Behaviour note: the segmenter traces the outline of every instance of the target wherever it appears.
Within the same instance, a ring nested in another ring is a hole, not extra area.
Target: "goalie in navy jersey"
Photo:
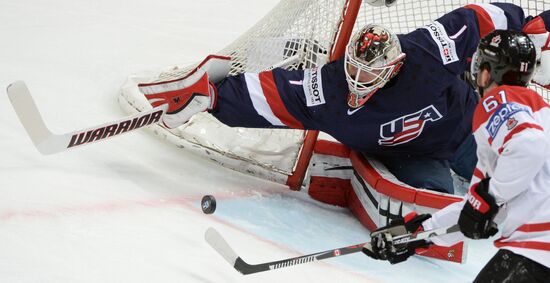
[[[509,282],[522,283],[549,282],[550,276],[550,187],[550,107],[538,93],[526,87],[534,73],[537,53],[533,43],[523,32],[496,30],[481,40],[472,65],[472,74],[482,97],[475,110],[473,125],[474,136],[478,145],[477,154],[479,159],[469,191],[462,202],[453,203],[432,215],[417,215],[413,212],[401,219],[394,220],[390,225],[381,228],[371,234],[372,246],[363,248],[364,253],[371,257],[396,263],[404,261],[420,247],[425,247],[433,243],[445,246],[451,245],[462,240],[466,237],[474,239],[487,239],[501,230],[502,234],[494,243],[499,250],[480,272],[473,282]],[[394,246],[389,239],[408,233],[450,226],[458,223],[461,232],[430,238],[431,242],[419,241]]]
[[[412,186],[453,193],[453,185],[450,169],[469,180],[476,164],[475,143],[471,133],[472,116],[478,97],[470,84],[459,78],[468,69],[470,59],[481,37],[496,29],[521,30],[527,21],[521,8],[511,4],[471,4],[451,12],[421,28],[406,34],[395,34],[380,25],[368,25],[356,32],[350,41],[342,58],[318,68],[290,71],[278,68],[260,73],[244,73],[214,82],[209,80],[214,69],[206,61],[189,76],[180,80],[138,85],[153,106],[169,103],[169,110],[162,120],[167,128],[179,127],[199,111],[208,111],[224,124],[236,127],[267,128],[291,128],[323,131],[352,149],[379,160],[400,180]],[[536,36],[547,39],[550,25],[550,14],[544,14],[530,21],[536,24]],[[216,57],[212,61],[223,61],[224,58]]]

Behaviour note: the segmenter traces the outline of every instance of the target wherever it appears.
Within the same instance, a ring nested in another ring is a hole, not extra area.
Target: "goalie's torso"
[[[213,114],[223,122],[231,126],[254,127],[289,127],[321,130],[331,135],[352,149],[373,154],[394,156],[403,154],[425,156],[444,159],[449,158],[464,138],[471,133],[471,120],[476,103],[474,91],[469,85],[447,70],[436,57],[426,52],[425,48],[415,45],[412,40],[403,39],[402,45],[407,58],[399,74],[390,83],[373,95],[363,107],[355,109],[349,107],[346,100],[349,91],[345,77],[343,59],[334,62],[317,69],[301,71],[289,71],[278,69],[258,75],[245,74],[229,78],[218,85],[220,95],[218,102],[220,106]]]
[[[462,141],[471,133],[471,124],[473,113],[477,100],[473,89],[466,83],[450,72],[435,58],[421,47],[412,45],[406,40],[402,40],[403,51],[408,55],[399,74],[389,83],[373,95],[362,108],[354,109],[347,106],[346,99],[348,90],[346,84],[340,83],[344,70],[344,64],[341,60],[322,68],[324,95],[326,103],[318,106],[316,110],[306,114],[313,116],[311,128],[319,129],[330,134],[340,141],[353,149],[378,155],[410,155],[427,156],[444,159],[449,158]]]
[[[223,122],[232,126],[263,127],[286,126],[291,118],[295,119],[294,125],[299,124],[302,128],[321,130],[331,135],[344,144],[356,150],[381,155],[399,155],[404,154],[430,156],[437,158],[449,158],[460,143],[471,131],[471,118],[476,102],[474,91],[467,84],[448,72],[436,61],[425,55],[419,49],[407,52],[407,59],[399,75],[393,79],[391,83],[379,91],[361,108],[354,109],[349,107],[346,101],[348,90],[344,72],[344,61],[340,60],[324,66],[318,70],[296,71],[275,70],[272,72],[273,82],[269,83],[262,80],[270,79],[260,76],[256,81],[252,78],[242,75],[228,79],[219,85],[221,107],[213,114]],[[277,106],[271,94],[265,94],[272,91],[281,99],[282,104]],[[276,85],[276,90],[268,90],[268,84]],[[281,124],[277,125],[273,120],[278,117]],[[258,102],[260,96],[267,97],[262,101]],[[281,111],[281,107],[286,108],[286,114]],[[264,93],[255,96],[255,91]]]
[[[498,26],[519,31],[524,24],[524,14],[520,7],[508,4],[472,5],[457,9],[418,29],[399,38],[403,51],[406,55],[405,63],[397,76],[383,88],[377,91],[362,108],[350,109],[346,101],[348,88],[345,76],[343,59],[334,62],[317,69],[290,71],[279,69],[258,74],[248,73],[226,79],[218,84],[219,93],[218,106],[212,113],[220,120],[230,126],[253,127],[288,127],[320,130],[330,134],[344,144],[356,150],[379,155],[415,155],[445,159],[449,158],[464,138],[471,133],[471,122],[477,98],[471,86],[458,78],[469,66],[469,60],[476,49],[481,35]],[[492,14],[491,19],[484,17],[485,13]]]

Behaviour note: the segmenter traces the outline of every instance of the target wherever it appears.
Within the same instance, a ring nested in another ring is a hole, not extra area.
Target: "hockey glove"
[[[214,85],[209,82],[208,75],[205,71],[199,69],[193,76],[177,81],[170,81],[152,84],[143,84],[139,85],[139,89],[145,96],[153,107],[156,107],[164,104],[168,104],[168,108],[165,115],[161,118],[165,127],[172,129],[184,124],[194,115],[205,110],[213,108],[216,100],[216,90]]]
[[[485,178],[470,189],[467,196],[467,200],[460,214],[458,222],[461,231],[466,237],[474,239],[485,239],[495,235],[498,231],[497,225],[493,221],[499,209],[494,197],[488,193],[490,178]]]
[[[529,20],[522,30],[528,35],[535,45],[537,49],[537,60],[541,62],[537,67],[533,77],[533,81],[546,88],[550,89],[550,17],[550,11],[545,11],[538,16]]]
[[[393,245],[392,240],[393,237],[418,232],[423,230],[421,224],[432,216],[428,214],[417,215],[414,211],[406,215],[405,218],[394,219],[389,225],[382,227],[371,233],[371,244],[370,249],[366,246],[362,248],[363,253],[372,258],[380,260],[386,260],[393,264],[399,263],[404,261],[414,254],[417,248],[424,248],[430,245],[428,242],[424,240],[415,241],[403,244]]]
[[[229,57],[211,55],[201,62],[198,67],[180,79],[149,83],[144,83],[137,85],[140,91],[154,108],[156,107],[167,104],[167,108],[166,112],[162,117],[162,121],[165,127],[172,129],[182,125],[188,121],[192,116],[200,112],[214,109],[216,105],[217,95],[217,89],[214,83],[219,81],[225,77],[228,73],[231,65]]]

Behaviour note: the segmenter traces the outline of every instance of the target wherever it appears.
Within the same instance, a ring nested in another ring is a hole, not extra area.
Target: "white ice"
[[[416,257],[395,267],[358,254],[247,276],[238,273],[207,245],[202,236],[209,225],[216,227],[243,258],[251,263],[273,260],[364,242],[369,234],[347,210],[316,203],[300,192],[292,192],[282,186],[231,171],[188,153],[160,140],[145,130],[57,155],[43,156],[35,149],[18,120],[4,91],[0,102],[0,282],[447,282],[470,282],[495,250],[488,241],[471,243],[468,264],[462,265]],[[12,81],[25,79],[51,131],[60,133],[93,125],[124,116],[115,100],[117,92],[127,76],[136,72],[196,61],[224,47],[263,16],[278,0],[93,0],[0,0],[0,85],[3,89]],[[218,209],[214,215],[203,215],[198,206],[203,194],[212,194],[218,197]]]

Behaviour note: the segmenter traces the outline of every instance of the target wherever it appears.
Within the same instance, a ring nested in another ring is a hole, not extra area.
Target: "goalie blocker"
[[[451,203],[463,201],[461,197],[454,195],[412,187],[400,181],[387,170],[385,166],[375,160],[366,158],[359,153],[350,150],[340,143],[323,140],[319,140],[316,144],[308,172],[306,189],[309,195],[314,199],[325,203],[342,207],[347,207],[368,230],[373,231],[389,224],[391,220],[399,218],[414,211],[420,214],[432,214]],[[431,245],[427,248],[417,249],[415,254],[453,262],[462,263],[466,260],[466,245],[464,241],[449,247]]]

